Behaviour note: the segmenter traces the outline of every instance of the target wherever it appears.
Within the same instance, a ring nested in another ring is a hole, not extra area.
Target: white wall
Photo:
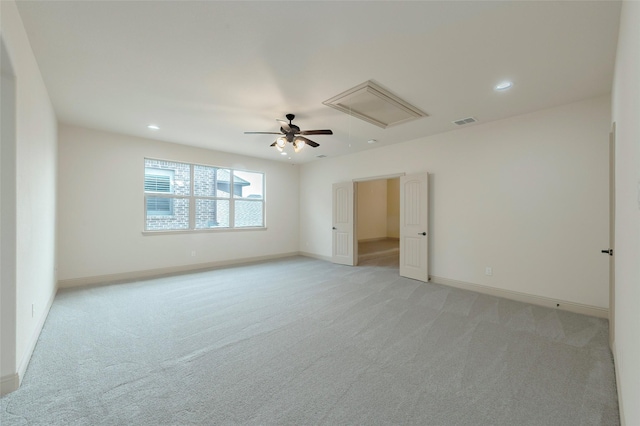
[[[0,342],[0,376],[11,382],[2,387],[15,388],[16,357],[15,349],[16,335],[16,258],[15,254],[16,248],[16,149],[15,126],[16,117],[15,86],[15,77],[4,42],[0,38],[1,57],[0,61],[1,71],[0,94],[1,98],[0,119],[2,142],[0,148],[0,275],[1,282],[0,290]]]
[[[2,293],[12,294],[7,288],[15,287],[15,341],[2,341],[2,353],[15,352],[15,360],[10,371],[2,370],[3,391],[10,390],[5,385],[14,378],[21,380],[29,360],[56,289],[55,267],[56,173],[56,148],[57,122],[48,94],[14,1],[1,1],[2,38],[15,75],[15,143],[16,149],[15,170],[16,208],[15,283],[2,282]]]
[[[430,272],[435,276],[603,308],[608,308],[608,260],[599,250],[608,245],[608,138],[610,115],[609,96],[588,100],[494,122],[476,125],[413,141],[336,158],[329,158],[300,166],[300,186],[308,190],[301,192],[301,216],[307,219],[300,231],[300,250],[321,256],[331,256],[331,183],[366,177],[425,171],[430,172]],[[493,267],[493,277],[484,275],[485,266]]]
[[[627,425],[640,425],[640,328],[640,310],[638,306],[640,302],[640,80],[640,2],[625,1],[622,6],[620,28],[615,70],[612,101],[612,118],[616,125],[616,241],[615,260],[616,264],[615,321],[616,328],[614,348],[620,390],[619,397],[621,413]]]
[[[399,188],[400,180],[399,178],[387,179],[387,237],[392,238],[400,238],[400,192]]]
[[[392,179],[381,179],[362,181],[357,183],[357,235],[358,241],[379,239],[384,238],[399,238],[399,213],[400,207],[399,182],[399,178]]]
[[[59,131],[59,246],[59,277],[61,285],[74,285],[111,278],[115,275],[179,268],[183,269],[212,263],[298,253],[299,212],[298,207],[298,166],[129,136],[60,124]],[[266,216],[267,230],[250,230],[194,233],[167,235],[144,235],[143,193],[144,157],[212,165],[264,172],[266,177]],[[196,251],[196,257],[191,256],[191,251]]]
[[[358,241],[369,240],[384,238],[387,236],[387,185],[386,180],[372,180],[368,181],[358,182],[357,187],[357,237]]]

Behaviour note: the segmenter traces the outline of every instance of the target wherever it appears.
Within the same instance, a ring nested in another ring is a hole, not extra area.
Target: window
[[[145,230],[154,231],[189,230],[189,217],[190,213],[189,196],[191,176],[190,165],[182,163],[145,159],[145,177],[144,181],[145,201]]]
[[[244,171],[233,171],[234,192],[234,222],[236,227],[242,227],[263,226],[263,193],[264,175],[260,173]]]
[[[264,174],[259,172],[242,171],[219,167],[145,159],[145,178],[144,182],[145,202],[145,231],[197,230],[239,228],[264,227]]]
[[[172,192],[172,184],[174,173],[172,170],[168,170],[149,168],[145,168],[145,192],[150,193],[157,192],[167,194]],[[173,214],[173,206],[171,198],[147,197],[146,202],[147,215],[154,216],[165,216]]]

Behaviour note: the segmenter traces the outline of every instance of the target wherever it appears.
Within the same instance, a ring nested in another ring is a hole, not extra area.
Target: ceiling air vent
[[[476,119],[472,117],[468,117],[468,118],[461,119],[453,121],[451,122],[459,126],[477,122],[477,120]]]
[[[350,115],[361,119],[384,129],[385,128],[407,122],[418,118],[428,116],[423,111],[394,95],[382,87],[371,81],[367,81],[332,98],[322,103]]]

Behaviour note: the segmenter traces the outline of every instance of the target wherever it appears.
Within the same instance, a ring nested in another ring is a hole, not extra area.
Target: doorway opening
[[[399,266],[400,244],[400,177],[376,179],[356,182],[356,222],[357,264],[366,264],[383,262],[387,265]]]
[[[429,218],[429,175],[426,171],[409,175],[402,174],[399,178],[399,259],[399,272],[401,276],[425,282],[429,280],[428,226]],[[356,228],[358,221],[358,186],[365,181],[394,179],[398,175],[392,176],[355,180],[347,182],[333,183],[332,188],[332,217],[333,221],[332,232],[332,262],[350,266],[358,265],[358,233]],[[392,209],[395,203],[385,203],[384,208],[381,204],[376,208],[361,207],[360,211],[380,213],[387,210],[386,204],[390,204]],[[367,240],[360,234],[360,240]],[[388,233],[383,239],[388,239]]]

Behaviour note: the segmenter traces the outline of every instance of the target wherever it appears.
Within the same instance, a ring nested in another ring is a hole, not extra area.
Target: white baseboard
[[[77,278],[58,281],[58,288],[67,288],[108,284],[122,283],[144,279],[149,279],[195,272],[210,270],[239,265],[259,262],[277,259],[299,255],[298,251],[278,254],[230,260],[224,261],[219,261],[162,268],[103,275]]]
[[[332,257],[328,256],[325,256],[301,251],[301,252],[297,253],[301,256],[312,258],[329,262],[332,262]]]
[[[28,343],[27,349],[18,366],[18,374],[20,385],[25,374],[32,355],[35,348],[45,322],[47,318],[56,295],[57,288],[52,294],[45,307],[44,311],[39,319],[35,329]]]
[[[489,295],[518,301],[572,312],[576,313],[608,319],[609,315],[608,309],[561,300],[554,299],[540,296],[476,284],[435,276],[431,276],[431,282],[448,286],[476,292]]]
[[[614,363],[615,374],[617,391],[618,399],[618,406],[619,410],[620,422],[621,426],[625,426],[626,424],[624,414],[623,395],[621,391],[621,385],[619,367],[618,361],[617,348],[615,340],[611,343],[611,347]]]
[[[16,373],[0,378],[0,395],[5,395],[16,390],[20,387],[39,337],[56,295],[58,289],[54,290],[45,307],[33,333],[29,340],[26,351],[21,359]]]
[[[12,392],[18,389],[20,382],[19,377],[17,373],[11,375],[0,377],[0,396],[3,396]]]

